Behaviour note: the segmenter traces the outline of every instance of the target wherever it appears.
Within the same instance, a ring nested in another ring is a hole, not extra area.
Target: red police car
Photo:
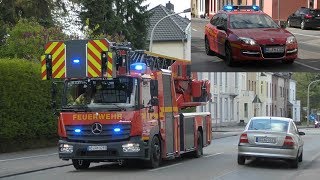
[[[283,63],[292,64],[297,57],[298,53],[298,48],[297,41],[293,34],[276,24],[271,17],[261,11],[258,6],[224,6],[223,10],[214,15],[210,21],[205,27],[205,42],[206,54],[211,55],[219,54],[225,56],[226,65],[233,66],[236,62],[247,61],[282,60]]]

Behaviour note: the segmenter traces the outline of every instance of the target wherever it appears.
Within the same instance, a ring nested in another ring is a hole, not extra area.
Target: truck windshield
[[[65,87],[65,96],[64,107],[72,108],[75,107],[86,107],[91,109],[102,108],[104,109],[107,108],[124,110],[130,108],[137,107],[138,99],[138,83],[136,78],[126,77],[120,77],[109,80],[102,79],[86,80],[71,80],[66,82]]]

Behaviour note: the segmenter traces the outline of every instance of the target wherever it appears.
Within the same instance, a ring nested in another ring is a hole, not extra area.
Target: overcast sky
[[[176,12],[180,12],[185,10],[186,9],[190,8],[191,4],[191,0],[170,0],[171,3],[174,5],[174,11]],[[148,4],[149,4],[149,7],[147,8],[152,9],[154,7],[159,5],[160,4],[164,5],[164,6],[170,1],[169,0],[146,0],[143,5]],[[188,17],[190,18],[191,14],[189,12],[187,16]],[[186,14],[181,14],[181,16],[185,17]]]

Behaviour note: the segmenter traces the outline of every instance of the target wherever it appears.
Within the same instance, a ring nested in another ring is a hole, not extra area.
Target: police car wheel
[[[234,66],[234,62],[232,56],[232,52],[231,47],[229,43],[227,43],[225,47],[225,60],[227,65],[230,66]]]
[[[90,161],[86,160],[82,160],[74,159],[72,161],[74,168],[78,170],[82,169],[86,169],[89,168],[90,164]]]

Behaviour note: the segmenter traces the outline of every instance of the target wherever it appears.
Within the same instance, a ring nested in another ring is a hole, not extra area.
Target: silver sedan
[[[244,131],[241,135],[239,140],[238,149],[238,165],[244,165],[246,159],[255,158],[265,158],[285,160],[289,162],[289,163],[292,168],[298,168],[298,163],[302,161],[303,153],[303,141],[300,136],[306,134],[303,132],[299,132],[295,124],[292,119],[288,118],[278,117],[253,117],[248,123]]]

